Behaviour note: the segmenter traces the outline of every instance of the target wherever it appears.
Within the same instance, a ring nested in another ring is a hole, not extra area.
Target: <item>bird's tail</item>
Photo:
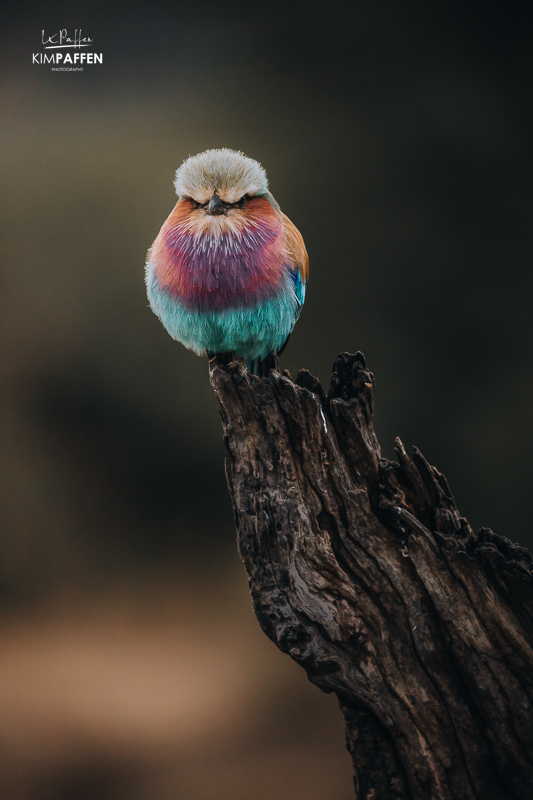
[[[249,373],[261,377],[267,377],[272,369],[277,370],[278,368],[278,357],[276,351],[272,350],[263,360],[259,358],[246,360],[246,365]]]
[[[256,376],[261,377],[262,373],[261,366],[261,359],[257,358],[253,359],[246,359],[246,366],[249,373]]]

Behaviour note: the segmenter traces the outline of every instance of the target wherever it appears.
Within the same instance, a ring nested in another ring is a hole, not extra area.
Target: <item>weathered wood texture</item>
[[[359,800],[530,800],[533,796],[533,573],[531,556],[525,550],[485,528],[476,535],[458,512],[444,476],[427,463],[415,447],[410,457],[397,439],[398,463],[382,459],[372,423],[374,380],[361,353],[336,358],[329,396],[307,371],[301,371],[295,381],[274,371],[253,384],[242,363],[212,360],[209,373],[220,403],[227,454],[227,477],[237,525],[239,549],[248,574],[255,613],[265,633],[306,670],[310,680],[326,692],[336,692],[345,716],[347,744],[354,762],[356,795]]]

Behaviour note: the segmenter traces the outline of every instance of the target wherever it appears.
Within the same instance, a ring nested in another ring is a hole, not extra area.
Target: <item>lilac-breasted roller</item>
[[[212,149],[187,159],[176,172],[175,186],[179,199],[147,254],[146,281],[150,305],[172,337],[197,354],[232,354],[246,358],[250,370],[281,351],[298,317],[304,300],[308,269],[308,257],[301,234],[281,210],[268,188],[265,171],[258,162],[230,149]]]

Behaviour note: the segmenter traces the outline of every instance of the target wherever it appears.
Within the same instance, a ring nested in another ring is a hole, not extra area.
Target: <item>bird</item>
[[[277,367],[277,356],[282,351],[297,320],[304,302],[309,270],[309,261],[302,235],[281,209],[269,190],[266,172],[259,162],[229,148],[210,149],[186,159],[177,170],[174,183],[178,201],[148,252],[145,273],[148,300],[151,307],[171,336],[197,355],[240,357],[245,360],[249,373],[267,375],[272,367]]]

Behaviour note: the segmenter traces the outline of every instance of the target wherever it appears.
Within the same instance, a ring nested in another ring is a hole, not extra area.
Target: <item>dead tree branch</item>
[[[241,363],[211,362],[210,377],[220,403],[227,454],[226,471],[237,527],[239,548],[249,579],[255,613],[266,635],[305,669],[310,680],[326,692],[336,692],[345,716],[347,744],[354,762],[356,795],[359,800],[526,800],[533,798],[533,572],[531,555],[520,547],[484,528],[476,535],[458,511],[444,476],[428,463],[415,447],[410,457],[397,439],[398,463],[382,459],[372,423],[374,380],[361,353],[338,356],[327,398],[319,382],[303,369],[295,380],[275,372],[253,384]]]

